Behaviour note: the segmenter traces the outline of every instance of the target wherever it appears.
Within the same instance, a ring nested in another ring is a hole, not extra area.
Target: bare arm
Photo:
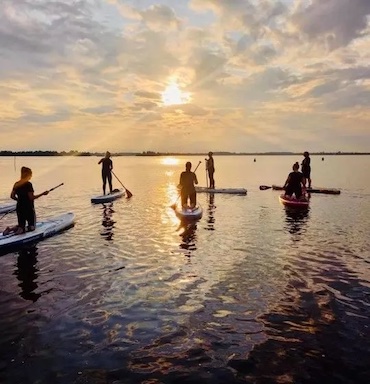
[[[301,185],[303,189],[305,189],[306,183],[306,179],[304,176],[301,181]]]
[[[97,163],[100,164],[101,164],[103,160],[104,159],[99,159],[101,160]]]
[[[183,174],[181,174],[180,177],[179,184],[182,189],[183,186]]]
[[[32,192],[28,192],[29,199],[32,201],[37,199],[42,196],[46,195],[50,192],[48,191],[44,191],[44,192],[37,195],[36,195]]]
[[[15,192],[14,187],[11,192],[10,198],[16,201],[17,201],[16,193]]]
[[[197,186],[198,182],[197,177],[195,173],[194,174],[194,184],[196,184]]]
[[[287,177],[289,178],[287,178],[285,183],[283,187],[284,190],[288,185],[290,180],[290,176]]]

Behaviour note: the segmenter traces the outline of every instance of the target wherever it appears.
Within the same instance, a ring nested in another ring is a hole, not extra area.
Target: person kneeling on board
[[[294,193],[296,199],[300,199],[301,197],[305,198],[302,194],[302,190],[304,190],[306,181],[303,174],[299,171],[299,163],[297,162],[292,166],[293,171],[289,174],[287,179],[284,185],[285,195],[290,197],[290,199]]]
[[[13,189],[10,196],[12,199],[17,201],[16,210],[18,221],[18,227],[15,231],[15,234],[21,234],[25,232],[26,228],[26,223],[28,224],[27,229],[29,231],[35,230],[36,220],[36,216],[34,206],[34,200],[49,193],[49,191],[45,191],[42,193],[35,196],[34,191],[32,184],[29,180],[31,179],[32,175],[32,170],[27,167],[21,167],[21,179],[14,184]],[[10,233],[13,228],[9,228]]]
[[[187,162],[185,166],[185,171],[181,173],[180,177],[181,195],[181,203],[184,208],[188,206],[188,198],[190,201],[190,207],[195,209],[196,203],[196,192],[194,184],[198,184],[197,177],[195,173],[190,170],[192,166],[191,162]]]

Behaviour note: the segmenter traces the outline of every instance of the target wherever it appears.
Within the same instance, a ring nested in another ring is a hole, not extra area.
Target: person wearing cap
[[[111,159],[110,160],[111,155],[109,151],[107,151],[104,158],[101,159],[98,163],[98,164],[102,164],[102,171],[103,191],[104,196],[106,193],[106,185],[107,181],[108,181],[110,192],[111,194],[113,189],[112,186],[112,177],[113,163]]]
[[[209,187],[210,189],[214,189],[215,187],[214,175],[215,169],[214,165],[213,152],[209,152],[208,154],[209,158],[204,160],[206,160],[206,169],[208,173],[209,181]]]

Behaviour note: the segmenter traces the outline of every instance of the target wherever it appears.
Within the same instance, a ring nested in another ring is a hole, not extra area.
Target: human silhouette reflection
[[[196,221],[192,222],[186,222],[182,221],[179,225],[178,230],[183,230],[180,234],[182,241],[179,248],[185,251],[185,255],[189,257],[193,254],[191,253],[196,250],[196,243],[197,237],[196,233],[197,227],[197,223]]]
[[[285,207],[286,218],[285,219],[287,225],[286,226],[288,230],[291,234],[301,234],[304,226],[306,224],[309,217],[309,208],[304,209],[300,209],[288,207]]]
[[[215,225],[214,227],[215,222],[214,213],[216,207],[214,204],[214,193],[210,193],[208,196],[208,202],[207,215],[208,213],[207,221],[207,225],[206,229],[211,231],[215,230]]]
[[[33,302],[37,301],[41,295],[40,293],[34,293],[38,286],[37,281],[39,268],[38,270],[37,265],[37,257],[38,253],[36,245],[34,245],[23,249],[18,252],[18,257],[16,266],[17,268],[14,273],[14,274],[20,282],[18,286],[21,288],[20,296],[25,300],[29,300]]]
[[[113,232],[115,222],[112,218],[114,212],[115,212],[113,208],[113,203],[111,202],[112,203],[102,204],[103,212],[103,218],[102,223],[103,229],[101,232],[101,236],[107,240],[108,241],[109,241],[113,240],[114,230]]]

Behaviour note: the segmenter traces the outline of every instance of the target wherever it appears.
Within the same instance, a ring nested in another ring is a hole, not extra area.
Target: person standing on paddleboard
[[[112,186],[112,177],[113,163],[111,159],[110,160],[111,155],[109,151],[107,151],[104,158],[101,159],[98,163],[98,164],[102,164],[102,171],[103,191],[104,196],[106,193],[106,185],[107,181],[108,181],[110,192],[111,194],[113,189]]]
[[[214,173],[215,171],[213,155],[213,152],[209,152],[208,154],[209,158],[204,160],[206,160],[206,169],[208,173],[209,181],[209,188],[211,189],[215,189]]]
[[[305,187],[306,181],[304,175],[300,172],[299,171],[299,163],[297,162],[292,167],[293,171],[289,174],[287,179],[284,185],[285,193],[285,195],[290,197],[294,194],[296,198],[296,199],[300,199],[302,195],[302,191]]]
[[[180,177],[181,195],[181,199],[182,207],[187,207],[188,203],[188,198],[190,201],[190,207],[195,209],[196,203],[196,192],[194,184],[198,184],[197,177],[195,173],[190,170],[192,166],[191,162],[187,162],[185,166],[185,171],[181,173]]]
[[[29,180],[31,179],[32,175],[32,170],[27,167],[21,167],[21,179],[14,184],[10,197],[17,201],[16,210],[18,221],[18,227],[14,234],[21,234],[25,232],[26,228],[26,223],[28,224],[27,229],[29,231],[35,230],[36,220],[36,216],[34,206],[34,200],[49,193],[49,191],[45,191],[42,193],[35,196],[34,191],[32,184]],[[14,228],[9,228],[10,231],[16,229]],[[6,234],[8,228],[3,232]]]
[[[311,188],[311,180],[310,176],[311,172],[310,161],[309,152],[305,151],[303,154],[304,158],[301,164],[302,174],[303,172],[304,177],[308,183],[308,188]]]

